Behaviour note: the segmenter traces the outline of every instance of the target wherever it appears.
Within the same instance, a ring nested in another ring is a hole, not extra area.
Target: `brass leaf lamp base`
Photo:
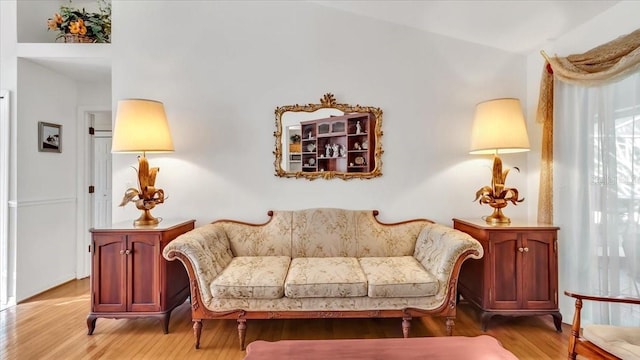
[[[494,156],[492,176],[491,186],[485,186],[479,189],[476,193],[476,197],[475,201],[479,201],[480,204],[486,204],[492,207],[494,210],[492,214],[485,218],[486,222],[491,225],[503,225],[511,223],[511,219],[503,214],[502,209],[507,206],[510,201],[515,205],[520,202],[524,201],[524,198],[519,198],[519,194],[517,188],[509,188],[504,185],[509,169],[503,170],[501,158],[496,153]]]
[[[143,212],[138,219],[134,220],[134,226],[144,226],[155,225],[159,223],[160,221],[159,219],[152,216],[150,212],[150,210],[144,209]]]
[[[502,209],[502,207],[498,208],[494,208],[494,209],[493,213],[485,218],[485,221],[489,224],[494,225],[507,224],[511,223],[511,222],[510,218],[503,214]]]

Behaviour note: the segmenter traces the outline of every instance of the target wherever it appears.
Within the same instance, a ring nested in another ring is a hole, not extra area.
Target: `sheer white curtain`
[[[554,217],[561,228],[559,238],[559,265],[561,295],[564,289],[591,294],[639,297],[640,282],[640,73],[636,73],[620,81],[602,86],[586,87],[555,81],[554,168],[555,189]],[[622,325],[640,326],[640,308],[622,305],[610,305],[593,302],[585,302],[582,314],[584,323],[607,323]],[[567,320],[573,315],[573,299],[560,295],[560,309]]]

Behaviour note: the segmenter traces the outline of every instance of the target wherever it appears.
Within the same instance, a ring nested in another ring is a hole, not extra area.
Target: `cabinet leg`
[[[92,335],[95,329],[95,325],[96,323],[97,317],[93,315],[88,315],[87,320],[88,335]]]
[[[486,331],[488,326],[488,324],[493,315],[490,313],[485,312],[481,314],[481,327],[482,331]]]
[[[195,341],[195,349],[199,349],[200,347],[200,341],[202,326],[202,320],[194,320],[193,329],[196,340]]]
[[[237,320],[238,324],[238,331],[240,346],[241,350],[245,350],[245,342],[246,330],[247,326],[246,323],[246,319],[239,319]]]
[[[455,318],[453,317],[447,317],[446,324],[446,328],[447,336],[452,336],[453,334],[453,329],[455,325]]]
[[[562,316],[560,312],[555,312],[551,314],[553,317],[554,324],[557,332],[560,333],[562,332]]]
[[[162,322],[163,330],[164,334],[168,334],[169,332],[169,328],[170,316],[171,312],[170,311],[163,315]]]

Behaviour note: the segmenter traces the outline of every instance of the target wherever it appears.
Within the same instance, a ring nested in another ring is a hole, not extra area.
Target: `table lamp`
[[[118,102],[112,141],[112,153],[143,153],[138,157],[139,165],[137,171],[139,189],[131,188],[127,189],[120,206],[124,206],[129,202],[134,202],[137,208],[143,212],[139,218],[133,222],[135,226],[155,225],[159,223],[159,219],[152,216],[150,212],[156,205],[164,202],[164,190],[155,187],[155,182],[159,167],[149,168],[149,164],[146,158],[146,153],[174,152],[174,148],[163,104],[157,101],[144,99],[123,99]]]
[[[524,117],[519,100],[514,98],[504,98],[485,101],[478,104],[476,108],[472,131],[470,154],[494,154],[491,186],[484,186],[477,191],[475,200],[482,204],[487,204],[494,208],[493,213],[484,219],[490,224],[510,224],[510,219],[503,214],[502,210],[510,202],[516,205],[525,199],[519,197],[517,189],[505,187],[505,182],[509,169],[503,170],[502,162],[498,154],[507,153],[512,153],[529,151],[530,146]]]

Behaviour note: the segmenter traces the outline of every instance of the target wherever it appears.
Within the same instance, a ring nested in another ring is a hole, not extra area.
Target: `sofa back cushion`
[[[301,257],[360,257],[409,256],[413,254],[417,237],[423,227],[432,221],[421,219],[392,224],[382,224],[376,218],[372,210],[349,210],[329,208],[316,208],[294,211],[292,218],[292,258]]]
[[[223,226],[227,235],[234,256],[291,256],[291,235],[292,211],[274,211],[271,218],[266,224],[252,224],[231,220],[221,220],[214,222]]]
[[[293,212],[292,225],[292,257],[355,257],[357,253],[355,216],[356,212],[342,209],[320,208],[310,209],[300,210]]]
[[[305,257],[364,257],[405,256],[413,255],[416,241],[421,229],[433,222],[423,219],[419,219],[390,224],[379,223],[372,210],[350,210],[331,208],[312,208],[292,211],[274,211],[270,220],[263,224],[253,224],[230,220],[220,220],[215,222],[223,227],[226,233],[234,256],[288,256],[292,258]]]
[[[427,224],[431,224],[431,221],[424,219],[417,219],[399,223],[387,224],[380,223],[373,214],[373,211],[356,211],[357,245],[357,257],[396,257],[413,255],[417,238],[420,232]]]

